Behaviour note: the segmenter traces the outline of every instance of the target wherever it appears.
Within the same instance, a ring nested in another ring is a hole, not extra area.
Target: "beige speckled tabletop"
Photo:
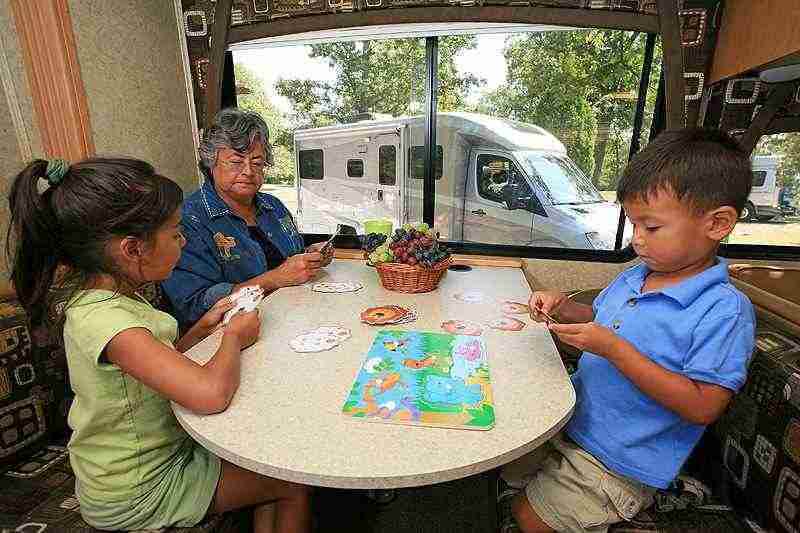
[[[241,385],[227,411],[216,415],[196,415],[174,404],[177,419],[197,441],[227,461],[269,476],[311,485],[344,488],[394,488],[425,485],[461,478],[497,467],[533,450],[563,427],[575,406],[575,393],[547,330],[524,315],[514,315],[528,323],[519,333],[485,329],[483,336],[488,352],[496,419],[495,427],[487,431],[434,428],[378,423],[345,416],[340,411],[378,328],[360,324],[360,312],[367,307],[384,304],[416,305],[420,318],[415,322],[389,328],[440,331],[440,322],[456,318],[483,323],[500,316],[499,301],[507,300],[526,302],[531,292],[519,268],[474,267],[470,272],[448,272],[435,292],[415,295],[390,292],[381,287],[374,269],[356,260],[335,260],[322,278],[331,281],[359,280],[365,285],[359,292],[332,294],[312,292],[310,285],[280,289],[261,303],[262,330],[260,340],[243,353]],[[352,338],[330,351],[300,354],[291,350],[287,342],[302,331],[333,323],[352,329]],[[192,349],[188,355],[199,362],[208,361],[218,346],[222,334],[216,333]],[[456,300],[452,295],[466,290],[483,292],[485,300],[474,304]]]

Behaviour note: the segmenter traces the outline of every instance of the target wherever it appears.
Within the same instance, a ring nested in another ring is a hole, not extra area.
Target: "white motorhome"
[[[781,209],[779,203],[779,188],[777,184],[777,170],[780,160],[780,156],[756,156],[752,157],[753,180],[752,189],[747,202],[740,216],[740,220],[757,221],[769,220],[781,214]]]
[[[568,157],[564,145],[550,133],[534,125],[472,113],[442,113],[437,115],[436,214],[435,226],[446,239],[486,243],[600,249],[613,249],[619,218],[619,207],[603,198],[592,183]],[[422,219],[422,197],[424,164],[424,117],[416,116],[362,122],[295,131],[294,141],[297,170],[298,222],[302,232],[329,233],[340,223],[350,225],[362,233],[364,219],[389,218],[396,225]]]

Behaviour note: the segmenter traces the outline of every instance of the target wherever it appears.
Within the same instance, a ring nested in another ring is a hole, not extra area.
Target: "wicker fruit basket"
[[[397,262],[378,263],[374,265],[378,273],[382,286],[388,290],[407,293],[418,293],[429,292],[435,289],[450,265],[452,258],[448,257],[429,268],[416,265],[413,266]]]

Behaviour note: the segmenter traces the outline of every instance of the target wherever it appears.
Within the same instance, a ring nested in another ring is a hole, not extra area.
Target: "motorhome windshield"
[[[565,156],[535,152],[521,152],[521,158],[525,163],[527,170],[532,177],[540,179],[550,196],[554,205],[573,205],[604,202],[605,200],[589,179],[583,173],[570,159]]]

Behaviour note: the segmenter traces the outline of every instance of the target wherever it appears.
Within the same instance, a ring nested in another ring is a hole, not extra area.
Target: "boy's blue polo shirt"
[[[230,294],[235,285],[259,275],[267,271],[267,259],[261,245],[251,236],[246,221],[231,211],[229,207],[218,195],[211,180],[206,179],[200,189],[191,194],[183,204],[182,217],[183,233],[187,241],[179,261],[171,276],[162,285],[172,304],[176,317],[183,326],[196,322],[217,300]],[[291,215],[281,201],[271,195],[257,192],[255,199],[257,225],[284,257],[304,252],[304,242],[295,225]]]
[[[643,294],[641,290],[649,269],[642,263],[620,274],[594,301],[595,322],[607,327],[631,343],[641,353],[663,367],[694,380],[719,385],[735,392],[744,384],[748,365],[754,347],[755,315],[750,301],[729,282],[726,263],[720,259],[716,265],[676,285]],[[585,351],[572,378],[577,396],[576,411],[565,429],[569,436],[613,471],[651,486],[665,488],[671,483],[703,433],[705,426],[690,423],[643,393],[607,359]]]

